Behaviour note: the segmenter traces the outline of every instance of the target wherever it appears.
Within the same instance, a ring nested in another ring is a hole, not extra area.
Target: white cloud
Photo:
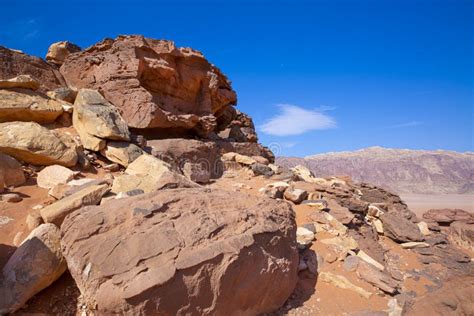
[[[413,127],[418,126],[422,124],[422,122],[416,121],[411,121],[409,122],[398,124],[393,125],[386,127],[390,129],[396,128]]]
[[[327,109],[311,110],[305,109],[295,105],[287,104],[280,104],[276,106],[280,109],[280,112],[259,127],[262,132],[270,135],[279,136],[299,135],[312,130],[322,130],[336,127],[336,121],[330,116],[323,113]]]

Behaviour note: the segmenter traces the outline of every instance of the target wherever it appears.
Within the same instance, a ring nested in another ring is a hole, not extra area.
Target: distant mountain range
[[[309,168],[317,176],[324,177],[338,175],[350,175],[354,181],[373,183],[400,194],[414,193],[421,194],[442,194],[447,193],[470,194],[474,193],[474,152],[461,153],[441,150],[432,151],[422,150],[393,149],[378,147],[372,147],[351,152],[334,152],[309,156],[304,158],[288,157],[276,157],[277,164],[288,167],[303,165]]]

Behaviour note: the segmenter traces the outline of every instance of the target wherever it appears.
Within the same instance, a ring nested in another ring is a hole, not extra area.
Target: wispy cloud
[[[278,114],[271,118],[259,127],[262,132],[270,135],[279,136],[299,135],[312,130],[320,130],[334,128],[337,126],[336,122],[334,118],[324,113],[329,108],[315,109],[310,110],[291,104],[280,104],[276,106],[280,109]]]
[[[393,125],[387,127],[388,129],[401,128],[410,127],[414,127],[418,126],[422,124],[422,122],[418,121],[409,121],[411,122],[407,122]]]

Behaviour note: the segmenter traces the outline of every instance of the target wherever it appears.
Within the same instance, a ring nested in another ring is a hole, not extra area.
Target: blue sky
[[[189,46],[200,50],[230,78],[239,97],[238,108],[253,116],[262,143],[272,147],[278,154],[300,156],[329,151],[352,150],[370,146],[424,149],[473,150],[474,66],[474,1],[442,0],[270,1],[155,1],[151,4],[141,1],[0,1],[0,45],[22,50],[27,53],[43,57],[50,43],[67,39],[85,48],[104,38],[124,34],[143,34],[149,37],[174,40],[179,46]]]

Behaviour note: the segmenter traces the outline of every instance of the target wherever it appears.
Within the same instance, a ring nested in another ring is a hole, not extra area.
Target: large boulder
[[[99,151],[105,148],[106,144],[105,139],[118,140],[130,140],[130,133],[126,124],[115,107],[105,99],[98,91],[89,89],[81,89],[78,93],[74,104],[73,121],[73,125],[80,137],[84,148],[95,151]]]
[[[399,213],[393,212],[388,212],[381,215],[380,219],[383,224],[384,234],[394,240],[398,242],[423,241],[424,238],[419,229],[418,226],[405,218]]]
[[[64,86],[66,86],[64,80],[59,71],[42,59],[37,57],[28,55],[18,51],[13,50],[0,46],[0,80],[10,79],[19,75],[29,75],[40,83],[39,91],[43,92]]]
[[[150,39],[142,36],[120,36],[115,39],[106,39],[80,52],[69,55],[60,69],[69,86],[74,89],[87,88],[100,90],[109,101],[119,108],[123,117],[131,128],[158,128],[188,131],[192,130],[201,135],[206,135],[216,127],[216,115],[222,108],[236,103],[236,95],[227,79],[218,68],[208,62],[201,53],[189,48],[179,48],[171,41]]]
[[[292,292],[297,280],[298,254],[296,244],[294,212],[288,204],[239,193],[205,189],[176,189],[160,191],[129,198],[113,200],[102,206],[83,208],[67,217],[62,226],[62,247],[69,269],[87,304],[96,307],[99,314],[175,315],[180,314],[211,315],[255,315],[275,310],[283,304]]]
[[[80,47],[70,42],[66,41],[62,41],[51,44],[46,55],[46,60],[51,63],[58,65],[61,65],[69,54],[77,52],[78,52],[82,49]]]
[[[0,151],[22,161],[36,165],[48,165],[57,164],[70,167],[75,165],[78,158],[76,149],[63,141],[64,140],[57,136],[51,131],[34,122],[10,122],[6,123],[0,123]]]
[[[66,271],[66,262],[62,255],[60,244],[61,235],[59,230],[54,224],[42,224],[31,232],[9,259],[2,271],[2,275],[0,278],[0,314],[12,313],[20,308],[33,296],[50,285]]]
[[[48,97],[43,94],[26,89],[7,89],[9,90],[0,89],[0,122],[23,121],[32,121],[40,123],[50,123],[55,121],[63,112],[63,108],[61,103]]]
[[[25,174],[20,163],[14,158],[8,155],[4,154],[0,152],[0,176],[5,187],[6,186],[18,186],[26,182]]]

